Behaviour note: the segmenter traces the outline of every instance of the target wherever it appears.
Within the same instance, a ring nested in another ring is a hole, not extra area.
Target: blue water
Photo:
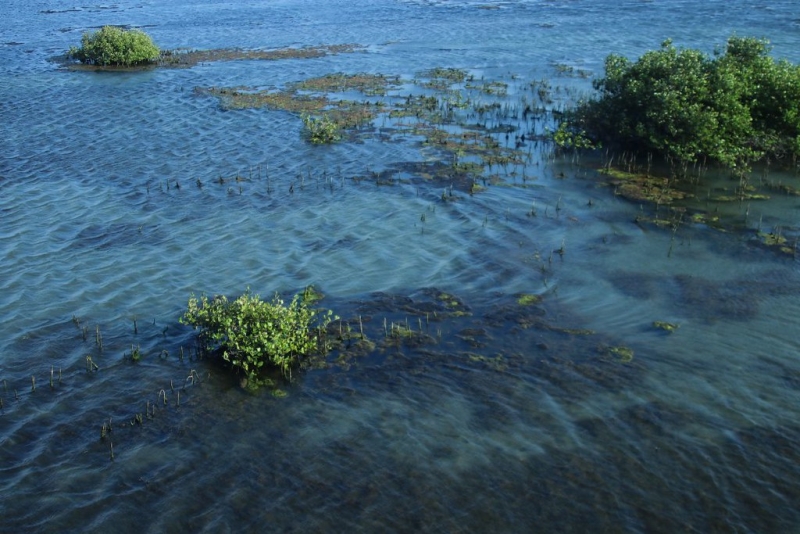
[[[304,142],[298,115],[265,109],[229,111],[194,88],[246,86],[267,89],[334,72],[398,75],[410,85],[419,72],[436,67],[464,68],[477,79],[505,81],[512,105],[530,93],[530,81],[548,79],[562,90],[554,107],[591,90],[590,80],[558,72],[563,64],[598,76],[610,51],[634,58],[665,40],[711,52],[731,34],[769,38],[776,56],[800,62],[800,21],[796,2],[572,1],[421,1],[123,2],[81,6],[52,1],[13,0],[0,5],[0,381],[0,530],[50,532],[412,531],[431,532],[793,532],[800,528],[800,424],[800,364],[797,360],[800,277],[796,257],[761,245],[757,230],[799,234],[798,198],[776,194],[767,202],[713,204],[705,192],[733,186],[723,177],[698,185],[689,207],[719,212],[730,224],[726,232],[687,222],[674,232],[636,219],[668,216],[615,195],[587,161],[553,157],[546,145],[527,144],[529,159],[474,196],[456,188],[454,200],[441,201],[448,184],[422,180],[419,164],[445,157],[410,135],[390,137],[385,122],[329,147]],[[327,295],[323,301],[355,329],[360,316],[374,350],[337,350],[324,365],[300,373],[276,395],[246,393],[228,371],[212,361],[195,359],[193,332],[177,323],[190,293],[295,293],[313,283]],[[313,59],[209,62],[189,68],[126,72],[74,72],[51,59],[104,23],[145,28],[162,48],[274,48],[354,43],[365,50]],[[383,322],[407,325],[418,334],[409,340],[387,338]],[[673,335],[652,328],[653,320],[681,324]],[[519,306],[520,294],[541,294],[541,305]],[[123,356],[139,346],[144,358],[135,364]],[[773,178],[795,184],[798,177],[773,171]],[[391,178],[393,185],[375,185],[374,172]],[[458,298],[457,315],[442,302]],[[100,369],[88,372],[87,355]],[[633,349],[632,359],[613,347]]]

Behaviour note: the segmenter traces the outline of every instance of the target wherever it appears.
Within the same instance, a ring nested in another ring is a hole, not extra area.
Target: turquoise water
[[[412,136],[388,138],[386,124],[374,124],[359,136],[329,147],[303,142],[301,118],[281,110],[227,110],[194,87],[275,87],[334,72],[400,75],[405,81],[434,66],[463,68],[478,79],[506,81],[514,103],[534,80],[547,79],[578,94],[590,90],[590,80],[558,72],[565,65],[598,75],[609,51],[635,57],[665,40],[710,51],[733,33],[770,38],[775,56],[800,61],[800,25],[795,2],[566,1],[448,2],[131,2],[73,7],[50,1],[15,0],[0,7],[0,222],[0,399],[0,531],[176,531],[670,532],[679,531],[787,532],[798,530],[800,365],[797,361],[800,277],[796,258],[761,246],[756,230],[798,235],[798,197],[774,195],[770,203],[713,204],[706,191],[732,187],[724,177],[698,186],[690,207],[709,205],[740,228],[724,233],[700,223],[683,223],[675,233],[635,219],[665,214],[623,199],[601,181],[591,162],[553,158],[547,146],[528,142],[526,164],[473,196],[456,186],[453,200],[441,201],[449,185],[422,180],[419,164],[444,157]],[[177,322],[190,293],[295,293],[311,283],[327,294],[323,302],[356,329],[359,315],[375,351],[336,351],[322,369],[308,370],[283,387],[286,397],[245,393],[223,367],[194,357],[192,332]],[[357,43],[366,50],[314,59],[204,63],[191,68],[128,72],[71,72],[50,59],[79,41],[81,33],[105,23],[145,28],[163,48],[260,48]],[[417,333],[406,341],[386,337],[383,322],[407,325]],[[652,328],[653,320],[680,324],[672,335]],[[123,356],[134,344],[145,356],[135,365]],[[541,304],[519,306],[520,294],[542,295]],[[797,177],[773,172],[773,179],[796,185]],[[110,423],[113,431],[101,440],[101,426]],[[377,186],[373,172],[392,179]],[[87,372],[87,355],[100,369]]]

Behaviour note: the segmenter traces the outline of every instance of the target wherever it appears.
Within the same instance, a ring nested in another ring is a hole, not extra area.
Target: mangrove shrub
[[[569,141],[578,138],[632,152],[660,156],[680,169],[699,161],[712,161],[738,172],[745,172],[752,163],[764,159],[776,160],[786,158],[796,164],[800,149],[800,67],[785,60],[776,60],[769,55],[770,47],[766,40],[735,36],[728,39],[727,45],[710,56],[694,49],[678,49],[668,40],[657,50],[647,52],[635,62],[614,53],[605,59],[605,76],[592,82],[599,95],[580,104],[569,115],[556,138]]]
[[[137,29],[127,30],[112,26],[105,26],[93,33],[87,32],[83,34],[80,48],[71,47],[68,53],[68,57],[79,60],[83,63],[101,66],[123,66],[128,67],[148,64],[157,61],[161,52],[149,35]]]
[[[208,353],[218,353],[237,370],[243,372],[251,388],[260,384],[259,373],[264,366],[280,369],[285,377],[291,377],[291,369],[299,363],[300,358],[313,354],[319,350],[324,331],[331,319],[331,311],[324,312],[310,308],[311,300],[304,297],[306,293],[295,296],[288,305],[276,295],[271,301],[261,300],[259,296],[251,294],[249,290],[232,302],[222,295],[211,298],[191,296],[186,311],[179,321],[200,330],[199,336],[203,349]]]
[[[307,115],[303,115],[302,118],[304,125],[304,132],[307,139],[314,144],[328,144],[337,142],[341,139],[340,128],[336,121],[327,115],[323,115],[320,117],[314,117]]]

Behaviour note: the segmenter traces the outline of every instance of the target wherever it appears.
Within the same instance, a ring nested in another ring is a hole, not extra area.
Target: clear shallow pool
[[[4,530],[71,531],[456,531],[789,531],[797,529],[798,471],[798,264],[794,257],[763,249],[755,228],[797,230],[798,201],[777,196],[768,204],[718,206],[748,230],[721,233],[702,224],[682,224],[676,233],[635,219],[654,210],[622,199],[590,169],[533,149],[523,173],[471,195],[456,189],[457,200],[441,201],[442,187],[427,184],[411,164],[442,157],[412,137],[385,142],[376,134],[324,148],[302,142],[299,116],[270,110],[223,111],[218,100],[194,93],[195,86],[275,87],[332,72],[397,74],[406,79],[435,66],[466,68],[478,78],[526,81],[545,78],[586,91],[588,80],[558,77],[557,64],[599,73],[609,51],[636,56],[671,36],[678,45],[711,49],[732,33],[769,37],[776,55],[798,61],[800,31],[794,3],[689,2],[375,2],[127,3],[67,8],[54,2],[14,1],[0,7],[0,117],[3,128],[0,168],[0,373],[3,408],[0,414],[0,511]],[[323,303],[348,320],[360,316],[376,351],[332,355],[328,368],[307,371],[278,397],[245,394],[234,379],[211,362],[191,360],[191,333],[176,322],[190,293],[294,292],[314,283],[328,295]],[[164,48],[273,47],[358,43],[367,51],[306,60],[218,62],[185,69],[127,73],[66,72],[47,59],[78,42],[82,31],[104,24],[144,26]],[[384,321],[410,325],[419,335],[406,340],[385,339]],[[123,358],[134,343],[146,355],[136,366]],[[681,324],[673,335],[652,328],[653,320]],[[541,304],[520,306],[520,294],[542,294]],[[385,171],[393,186],[364,178]],[[110,439],[100,440],[100,426],[111,421]],[[130,421],[156,406],[141,426]],[[442,292],[459,300],[455,315]],[[87,354],[101,369],[87,373]]]

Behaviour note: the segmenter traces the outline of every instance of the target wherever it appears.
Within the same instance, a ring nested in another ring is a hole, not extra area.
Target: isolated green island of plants
[[[600,145],[641,155],[660,157],[669,163],[677,175],[685,175],[689,165],[714,162],[742,176],[749,171],[752,164],[761,161],[797,164],[800,153],[800,67],[787,61],[772,59],[768,42],[753,37],[729,37],[725,48],[716,50],[712,58],[696,49],[678,49],[667,39],[658,50],[647,52],[635,62],[614,53],[605,59],[605,77],[594,80],[593,85],[600,95],[580,104],[570,112],[553,137],[561,147],[590,148]]]
[[[320,295],[310,287],[302,293],[297,295],[287,304],[277,295],[269,302],[247,291],[231,302],[224,296],[216,296],[210,299],[204,295],[198,298],[193,294],[189,299],[187,309],[179,321],[200,330],[199,337],[202,349],[208,354],[218,354],[236,370],[243,373],[246,379],[243,383],[251,390],[272,382],[263,376],[261,372],[278,369],[285,378],[291,378],[292,369],[297,367],[302,358],[325,350],[325,330],[332,318],[332,312],[310,308]]]
[[[113,66],[128,67],[152,64],[160,59],[160,49],[154,43],[151,37],[142,31],[134,29],[128,30],[113,26],[104,26],[99,30],[93,33],[87,32],[83,34],[80,47],[71,47],[67,54],[68,58],[77,60],[85,64],[101,66]]]

